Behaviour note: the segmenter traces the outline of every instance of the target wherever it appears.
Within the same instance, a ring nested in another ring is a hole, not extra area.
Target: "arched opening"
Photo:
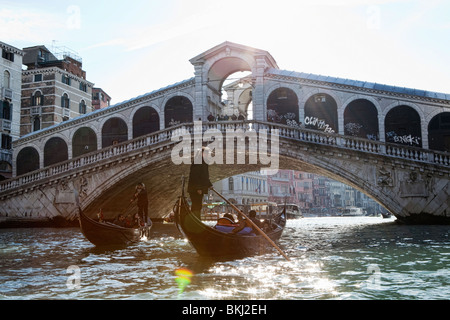
[[[68,148],[66,142],[61,138],[57,137],[53,137],[47,141],[44,147],[44,167],[45,167],[61,162],[68,160]]]
[[[411,107],[404,105],[395,107],[388,112],[385,119],[385,132],[386,142],[418,147],[422,147],[421,126],[421,120],[419,114]]]
[[[157,112],[154,108],[146,106],[139,109],[135,114],[133,118],[133,138],[141,136],[160,130],[160,121],[159,116]]]
[[[72,141],[72,150],[73,158],[80,156],[87,153],[92,152],[97,150],[97,136],[95,132],[91,128],[85,127],[81,127],[83,128],[78,129],[73,136]]]
[[[180,123],[188,123],[193,121],[193,106],[190,100],[183,96],[175,96],[168,100],[165,106],[165,128],[176,125]]]
[[[103,126],[102,131],[102,148],[103,148],[119,143],[123,142],[128,140],[128,129],[126,124],[124,120],[119,118],[115,117],[107,120]]]
[[[222,114],[219,114],[219,120],[236,120],[253,119],[253,107],[252,100],[253,88],[251,82],[251,73],[248,71],[239,71],[228,76],[223,83],[222,90]]]
[[[221,90],[224,85],[227,78],[231,81],[231,78],[238,78],[234,74],[241,72],[248,72],[252,70],[246,61],[236,57],[228,57],[219,60],[214,63],[209,70],[208,75],[208,84],[210,88],[220,94]],[[244,75],[239,76],[243,77]]]
[[[39,169],[39,154],[37,150],[35,148],[31,147],[26,147],[20,151],[17,156],[16,162],[17,170],[17,174],[18,176]]]
[[[375,140],[379,140],[378,111],[373,103],[365,99],[358,99],[351,102],[346,108],[344,112],[344,134],[367,139]]]
[[[435,116],[430,122],[428,126],[428,133],[429,149],[440,151],[450,152],[450,112],[444,112]]]
[[[305,128],[319,130],[331,133],[338,132],[337,102],[328,94],[321,93],[314,95],[308,99],[305,105],[305,118],[304,120]]]
[[[293,126],[297,126],[300,124],[299,117],[299,111],[298,100],[297,96],[293,90],[286,88],[278,88],[271,93],[268,98],[267,103],[267,121],[279,123],[288,125]]]

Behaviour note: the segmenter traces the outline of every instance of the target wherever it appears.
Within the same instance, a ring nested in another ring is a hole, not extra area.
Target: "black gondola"
[[[125,245],[141,241],[144,236],[148,238],[152,224],[150,218],[146,226],[135,228],[127,228],[119,226],[109,222],[99,222],[85,215],[81,209],[79,209],[79,219],[81,231],[88,240],[96,246]]]
[[[184,235],[201,256],[220,258],[239,258],[269,252],[273,249],[272,245],[262,235],[245,235],[226,233],[218,230],[205,224],[193,214],[191,212],[184,193],[177,202],[174,208],[175,218],[175,223],[180,232]],[[273,229],[265,233],[271,240],[276,241],[280,239],[286,223],[286,218],[285,209],[284,211],[272,219]]]

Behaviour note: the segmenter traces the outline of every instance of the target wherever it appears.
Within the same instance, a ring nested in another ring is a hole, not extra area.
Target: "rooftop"
[[[369,82],[340,78],[300,72],[282,70],[271,68],[266,71],[267,74],[303,79],[313,81],[317,81],[361,88],[395,93],[429,98],[431,99],[450,100],[450,94],[443,93],[409,88]]]

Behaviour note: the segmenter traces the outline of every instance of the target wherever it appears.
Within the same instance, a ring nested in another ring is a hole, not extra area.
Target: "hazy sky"
[[[77,52],[83,59],[83,68],[87,73],[87,80],[104,89],[112,98],[114,104],[192,77],[194,70],[189,59],[225,41],[229,41],[265,50],[272,54],[281,69],[373,82],[441,92],[450,93],[450,1],[438,0],[413,1],[391,0],[318,0],[312,1],[290,0],[229,0],[225,1],[207,0],[131,0],[127,1],[95,0],[87,1],[41,0],[24,0],[6,1],[0,0],[0,40],[19,48],[44,44],[51,50],[53,44],[67,47]]]

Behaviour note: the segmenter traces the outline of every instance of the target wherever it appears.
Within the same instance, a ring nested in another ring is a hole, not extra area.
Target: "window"
[[[62,82],[65,84],[70,86],[71,84],[71,80],[68,76],[64,75],[62,75]]]
[[[14,55],[13,53],[8,51],[4,49],[2,51],[2,56],[3,58],[8,60],[12,62],[14,62]]]
[[[87,110],[86,109],[86,104],[84,100],[82,100],[79,105],[79,113],[82,114],[86,114]]]
[[[4,73],[4,87],[8,89],[10,89],[10,75],[9,71],[5,70]]]
[[[70,101],[68,96],[65,92],[61,98],[61,107],[64,108],[70,108]]]
[[[11,104],[6,100],[4,100],[0,102],[0,118],[2,119],[11,120]]]
[[[38,82],[42,81],[42,74],[36,74],[34,77],[34,82]]]
[[[82,91],[87,92],[87,85],[84,83],[80,82],[79,89]]]
[[[41,125],[40,120],[40,118],[38,117],[34,117],[33,122],[33,131],[37,131],[40,130]]]
[[[234,181],[233,177],[230,177],[228,183],[229,181],[229,191],[233,191],[234,189]]]
[[[1,137],[1,148],[3,149],[7,149],[7,150],[11,149],[12,145],[12,137],[6,134],[2,134]]]
[[[40,91],[37,91],[32,97],[32,105],[35,106],[43,106],[44,104],[44,97]]]

